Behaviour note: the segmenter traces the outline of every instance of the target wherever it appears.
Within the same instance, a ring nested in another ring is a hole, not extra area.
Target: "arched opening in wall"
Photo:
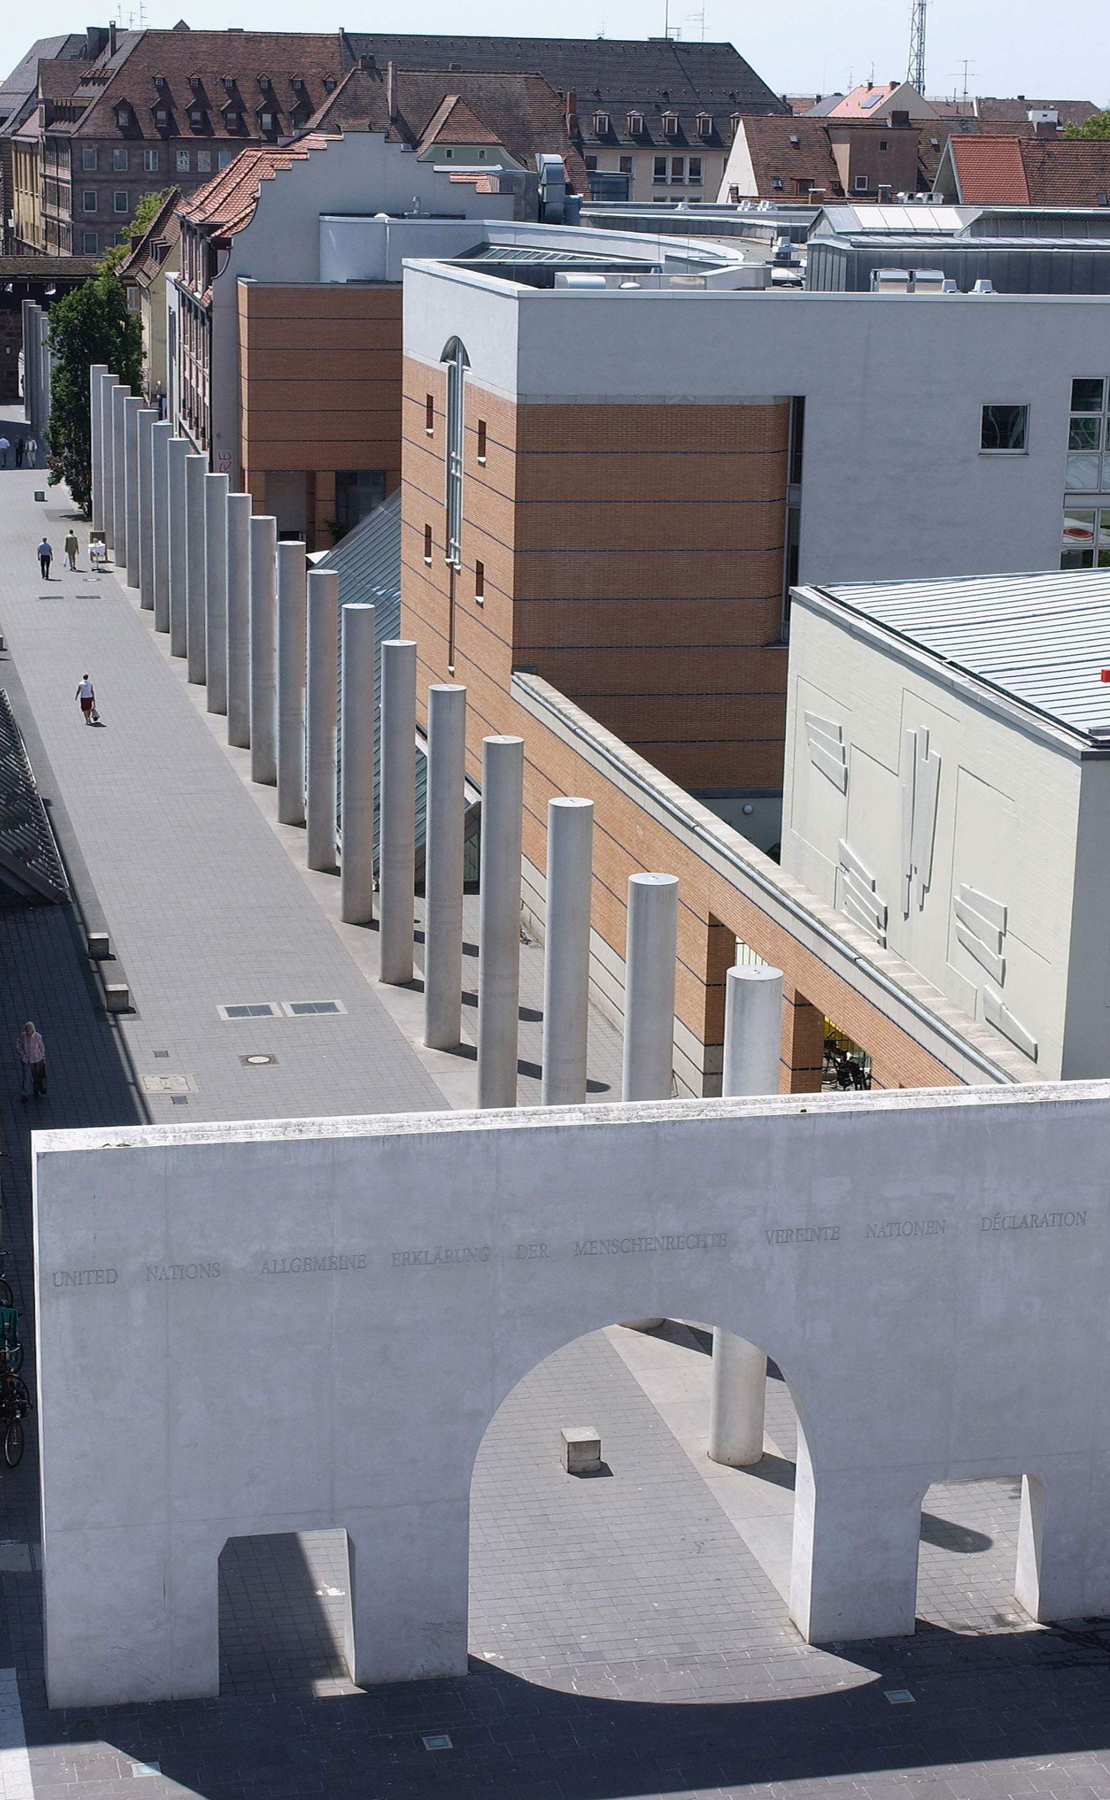
[[[351,1631],[348,1535],[341,1529],[230,1538],[219,1557],[219,1639],[221,1696],[316,1695],[352,1691],[349,1666]]]
[[[918,1631],[936,1629],[963,1634],[993,1634],[1030,1628],[1031,1620],[1015,1598],[1022,1480],[1017,1476],[935,1483],[927,1490],[922,1507],[916,1610]]]
[[[538,1364],[507,1396],[487,1429],[473,1469],[470,1515],[470,1655],[551,1688],[613,1698],[731,1702],[750,1694],[753,1656],[763,1667],[779,1659],[784,1679],[795,1669],[801,1643],[788,1611],[793,1526],[796,1413],[789,1389],[773,1362],[767,1369],[763,1458],[749,1468],[724,1467],[708,1458],[712,1373],[710,1327],[671,1319],[649,1331],[616,1324],[577,1338]],[[592,1427],[600,1436],[597,1472],[574,1476],[562,1465],[562,1431]]]

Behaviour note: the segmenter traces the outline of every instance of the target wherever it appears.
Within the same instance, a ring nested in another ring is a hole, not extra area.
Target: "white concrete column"
[[[128,586],[138,588],[139,584],[139,414],[143,409],[142,397],[129,395],[125,402],[125,536],[126,578]]]
[[[773,967],[733,967],[727,971],[722,1093],[724,1097],[772,1094],[778,1090],[782,1019],[783,973]],[[713,1328],[711,1400],[708,1455],[715,1462],[733,1467],[750,1467],[763,1457],[767,1362],[766,1351],[721,1327]]]
[[[22,390],[25,415],[32,430],[34,429],[33,389],[34,385],[34,371],[37,366],[37,361],[32,352],[33,314],[34,302],[24,298],[21,303],[21,338],[23,358]]]
[[[168,619],[171,655],[185,657],[187,646],[187,543],[186,466],[191,450],[188,439],[172,435],[167,449],[169,521],[168,575]]]
[[[805,1641],[812,1644],[914,1634],[922,1498],[917,1469],[822,1468],[815,1476],[805,1432],[799,1418],[790,1596],[790,1615]]]
[[[170,538],[169,471],[168,453],[172,430],[170,421],[156,419],[151,429],[151,518],[152,552],[151,556],[152,598],[155,631],[166,633],[169,628]]]
[[[672,1092],[676,948],[677,944],[678,878],[663,873],[640,873],[629,878],[625,974],[625,1002],[621,1099],[628,1101],[670,1099]]]
[[[186,458],[186,518],[185,541],[186,581],[186,641],[187,679],[192,683],[203,685],[206,677],[205,613],[206,555],[205,483],[208,470],[208,457],[203,454],[189,454]]]
[[[92,530],[103,530],[104,477],[103,460],[103,440],[101,423],[102,409],[103,379],[108,373],[107,365],[99,363],[90,366],[90,424],[91,446],[91,497],[90,520]]]
[[[101,392],[99,417],[100,459],[102,479],[101,500],[101,527],[104,531],[106,544],[111,546],[114,502],[114,453],[112,397],[118,382],[114,373],[110,371],[101,378]]]
[[[516,736],[490,736],[483,739],[477,1059],[479,1107],[511,1107],[516,1105],[518,1068],[521,901],[521,848],[523,792],[523,738]]]
[[[138,414],[137,486],[138,490],[138,583],[141,609],[153,611],[154,567],[153,473],[152,452],[152,430],[158,418],[157,409],[142,407]]]
[[[221,715],[227,712],[227,512],[229,479],[226,474],[208,472],[205,477],[205,613],[206,711]]]
[[[277,810],[280,823],[297,826],[305,824],[305,745],[306,621],[306,546],[301,541],[284,541],[277,544],[277,710],[278,732],[277,773]]]
[[[227,498],[227,742],[234,747],[250,748],[250,593],[251,589],[250,530],[253,497],[248,493],[232,493]]]
[[[561,797],[548,802],[542,1073],[541,1104],[572,1105],[584,1102],[587,1088],[588,1002],[592,883],[593,802],[579,798]]]
[[[413,640],[387,640],[381,648],[379,851],[380,981],[401,986],[413,980],[415,825],[415,743],[416,645]]]
[[[1104,1616],[1110,1608],[1110,1565],[1104,1551],[1108,1493],[1104,1460],[1079,1454],[1050,1458],[1043,1477],[1023,1474],[1019,1522],[1015,1597],[1036,1621],[1043,1623],[1078,1617]]]
[[[306,859],[308,868],[332,874],[336,872],[338,644],[338,576],[335,571],[312,570],[307,579],[307,678],[306,711],[307,753],[306,810]]]
[[[39,434],[40,448],[43,458],[43,466],[46,467],[46,454],[49,448],[49,429],[50,423],[53,357],[48,344],[48,315],[44,309],[40,314],[40,342],[42,407],[41,430]]]
[[[111,559],[117,570],[124,568],[126,561],[126,466],[125,407],[130,395],[130,389],[121,382],[112,392],[112,446],[113,489],[111,513]]]
[[[276,564],[277,520],[272,515],[253,516],[250,522],[250,707],[251,779],[259,784],[274,785],[277,777],[276,660]]]
[[[345,604],[341,609],[342,650],[341,667],[342,692],[340,777],[341,877],[341,918],[347,923],[369,925],[374,918],[375,609],[370,604]]]
[[[460,685],[434,684],[428,689],[428,756],[425,849],[425,1023],[424,1042],[430,1047],[443,1050],[458,1048],[461,1036],[462,920],[464,845],[466,688]]]

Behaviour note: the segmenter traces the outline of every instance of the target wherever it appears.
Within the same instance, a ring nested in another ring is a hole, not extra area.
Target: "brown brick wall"
[[[782,1086],[808,1092],[820,1067],[823,1019],[826,1014],[872,1055],[876,1084],[932,1087],[954,1082],[952,1074],[719,875],[570,744],[518,705],[510,695],[513,664],[534,660],[518,655],[519,594],[514,605],[517,537],[526,508],[516,504],[522,484],[530,480],[528,458],[515,456],[519,420],[514,408],[494,396],[468,392],[463,566],[454,582],[453,663],[451,650],[450,579],[444,562],[443,373],[412,362],[406,366],[402,569],[403,630],[418,646],[418,704],[424,717],[427,684],[446,680],[464,682],[468,689],[468,764],[472,779],[480,779],[481,738],[491,733],[520,733],[526,739],[524,853],[541,870],[545,866],[547,801],[559,795],[579,795],[595,801],[594,928],[618,955],[624,955],[627,880],[635,871],[670,871],[680,878],[676,1015],[710,1052],[721,1044],[723,970],[735,936],[785,972],[790,1004],[784,1008]],[[666,709],[684,679],[691,685],[682,694],[691,711],[723,730],[711,707],[733,708],[749,768],[765,766],[780,757],[785,652],[765,647],[751,694],[704,697],[714,678],[700,641],[644,648],[657,680],[659,650],[666,660],[667,680],[658,715],[671,725]],[[700,746],[670,735],[665,758],[644,747],[640,754],[685,787],[698,785]],[[707,436],[728,435],[730,409],[672,409],[715,415],[705,420]],[[770,435],[767,459],[780,458],[774,445],[780,408],[752,409],[768,415],[760,427]],[[624,692],[614,675],[607,700],[614,706],[645,701],[644,693]],[[487,421],[487,464],[476,465],[476,420]],[[474,594],[475,561],[486,564],[486,603],[478,607]],[[639,619],[644,631],[655,612],[630,605],[620,616]],[[435,408],[434,433],[425,433],[425,396],[431,393]],[[758,733],[768,733],[768,764],[761,766],[755,748]],[[424,524],[432,525],[431,565],[423,562]],[[553,646],[552,657],[574,655],[574,643]],[[607,724],[596,702],[581,702],[593,717]],[[586,646],[585,662],[603,655],[596,643]],[[680,435],[694,429],[688,418],[677,422]],[[569,429],[568,419],[556,420],[551,429]],[[735,474],[736,449],[725,450]],[[549,408],[562,416],[579,408]],[[776,658],[778,673],[763,676]]]

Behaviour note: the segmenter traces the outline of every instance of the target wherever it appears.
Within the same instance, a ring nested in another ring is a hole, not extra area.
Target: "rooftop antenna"
[[[969,72],[974,72],[970,64],[970,60],[965,58],[957,71],[950,72],[954,79],[962,73],[962,91],[958,96],[954,91],[953,98],[960,98],[966,101],[969,97],[969,89],[968,82]]]
[[[926,77],[926,29],[928,0],[911,0],[911,26],[907,81],[920,95],[924,96]]]
[[[688,21],[699,28],[698,36],[700,41],[705,43],[706,15],[704,4],[699,10],[687,15]]]

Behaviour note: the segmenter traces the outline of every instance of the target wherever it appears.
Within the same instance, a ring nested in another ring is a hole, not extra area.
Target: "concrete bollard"
[[[170,541],[169,485],[169,470],[168,453],[173,428],[169,420],[156,420],[151,429],[151,466],[152,600],[154,631],[166,633],[169,629]]]
[[[727,973],[722,1095],[728,1097],[777,1093],[782,1023],[783,972],[765,967],[733,967]],[[713,1328],[712,1377],[708,1456],[715,1462],[732,1467],[749,1467],[760,1461],[763,1453],[767,1359],[765,1351],[721,1327]]]
[[[232,746],[245,749],[250,747],[250,526],[252,514],[252,496],[248,493],[234,493],[227,498],[227,741]]]
[[[277,770],[277,810],[280,823],[297,826],[305,824],[305,696],[307,643],[306,608],[306,550],[303,541],[284,541],[277,544],[277,709],[278,731]]]
[[[312,570],[307,579],[307,724],[306,859],[308,868],[327,873],[336,873],[337,773],[338,617],[338,575],[333,571]]]
[[[154,577],[154,542],[152,432],[158,418],[157,409],[144,407],[138,412],[138,445],[137,468],[138,504],[138,585],[140,595],[140,605],[143,610],[153,611]]]
[[[276,672],[276,518],[270,515],[254,516],[250,522],[250,721],[251,779],[259,784],[274,785],[277,777]]]
[[[559,798],[549,801],[548,814],[541,1104],[574,1105],[585,1101],[587,1086],[588,1006],[592,872],[593,803],[580,798]]]
[[[521,904],[521,850],[523,787],[523,739],[516,736],[490,736],[483,739],[477,1059],[479,1108],[515,1106],[517,1097]]]
[[[347,604],[341,608],[342,650],[342,752],[340,760],[341,801],[339,810],[342,839],[340,868],[341,890],[341,918],[346,923],[369,925],[374,918],[374,746],[375,704],[375,608],[368,604]]]
[[[562,1428],[560,1435],[560,1458],[562,1466],[568,1474],[581,1476],[600,1473],[602,1466],[600,1434],[592,1427]]]
[[[186,460],[185,572],[186,578],[186,645],[187,677],[190,683],[203,686],[206,678],[205,607],[206,572],[205,483],[208,470],[208,457],[202,454],[188,454]]]
[[[428,689],[428,736],[427,817],[425,855],[425,1045],[440,1050],[457,1049],[461,1038],[462,928],[464,849],[464,815],[466,688],[458,685],[434,684]]]
[[[206,711],[222,716],[227,710],[227,510],[229,479],[226,474],[208,472],[205,477],[205,625]]]
[[[185,657],[187,646],[186,522],[186,463],[191,451],[188,440],[176,436],[171,438],[167,449],[169,525],[168,571],[169,575],[168,612],[171,655]]]
[[[120,982],[114,983],[105,983],[104,988],[106,1010],[110,1013],[125,1013],[131,1011],[131,998],[128,984]]]
[[[385,984],[404,985],[413,980],[415,828],[415,735],[416,643],[410,640],[387,640],[381,648],[379,853],[380,979]]]

